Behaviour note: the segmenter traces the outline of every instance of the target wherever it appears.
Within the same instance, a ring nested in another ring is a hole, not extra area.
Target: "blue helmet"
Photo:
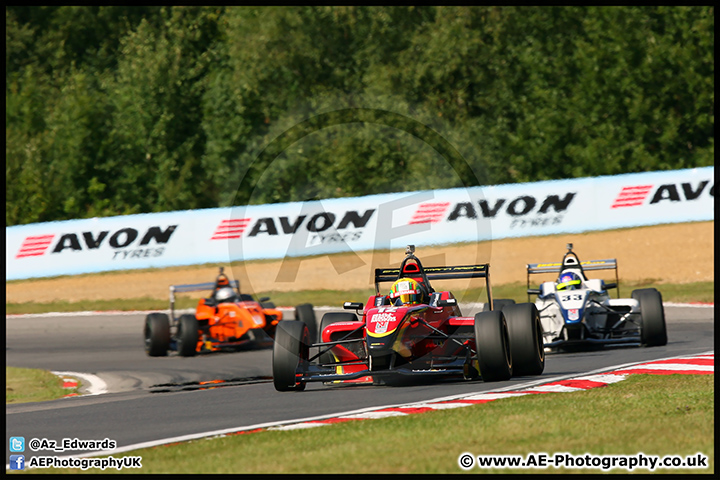
[[[557,282],[556,289],[557,291],[568,290],[575,290],[581,288],[581,279],[576,273],[572,272],[568,272],[560,275],[560,276]]]

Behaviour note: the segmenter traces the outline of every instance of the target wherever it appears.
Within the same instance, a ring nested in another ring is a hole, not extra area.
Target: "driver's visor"
[[[577,280],[573,280],[565,282],[559,283],[556,287],[557,290],[563,290],[571,286],[578,285],[578,287],[581,283],[581,282],[578,278]]]

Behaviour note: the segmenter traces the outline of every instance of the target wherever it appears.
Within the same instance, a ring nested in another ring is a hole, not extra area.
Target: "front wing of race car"
[[[474,378],[469,368],[472,364],[472,359],[457,358],[442,365],[429,368],[413,368],[412,364],[382,369],[373,369],[369,362],[356,363],[362,367],[350,372],[351,363],[322,365],[307,365],[307,368],[300,372],[297,380],[307,382],[313,381],[330,382],[337,382],[360,379],[368,377],[379,378],[385,377],[410,376],[426,377],[435,376],[461,376],[467,378]],[[330,347],[336,344],[325,344]],[[344,373],[338,373],[339,369]]]
[[[373,355],[361,358],[357,357],[348,360],[325,362],[326,355],[333,347],[356,345],[362,350],[367,351],[367,340],[364,334],[365,322],[358,321],[353,330],[348,330],[345,335],[337,340],[326,342],[319,342],[312,345],[314,352],[307,361],[300,364],[297,371],[297,382],[322,382],[333,383],[357,380],[369,381],[373,379],[405,376],[403,377],[461,376],[465,378],[472,378],[476,377],[477,367],[470,356],[456,356],[446,357],[430,366],[425,362],[409,363],[401,366],[385,365],[373,365]],[[463,345],[469,341],[474,342],[475,338],[471,330],[458,329],[457,333],[450,335],[443,335],[437,340],[455,342],[459,345]],[[474,319],[456,317],[450,321],[457,326],[471,326]]]
[[[372,371],[368,369],[355,372],[338,374],[336,373],[326,373],[318,367],[310,366],[310,368],[297,376],[297,381],[308,382],[326,382],[330,383],[352,381],[350,380],[366,379],[370,381],[368,377],[377,378],[385,378],[403,376],[414,376],[426,378],[432,376],[466,376],[466,370],[461,362],[457,362],[460,364],[454,368],[411,369],[404,367],[382,370],[376,370]]]

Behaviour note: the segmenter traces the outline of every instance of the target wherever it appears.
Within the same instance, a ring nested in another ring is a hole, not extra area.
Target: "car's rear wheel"
[[[485,312],[475,314],[474,326],[479,372],[484,382],[507,380],[511,378],[513,367],[507,323],[503,314],[500,310]]]
[[[502,310],[505,306],[509,305],[513,305],[516,304],[515,300],[511,299],[496,299],[494,300],[493,301],[493,309],[491,310],[498,310],[498,311]]]
[[[543,341],[542,328],[537,307],[533,303],[507,304],[502,310],[507,322],[510,341],[513,371],[513,375],[540,375],[544,369],[545,355]]]
[[[641,318],[641,344],[646,347],[659,346],[667,345],[667,336],[665,319],[661,293],[652,287],[647,289],[640,289],[632,291],[632,298],[639,302]]]
[[[315,343],[319,341],[317,334],[318,327],[313,305],[309,303],[297,305],[295,308],[295,320],[301,321],[307,325],[310,335],[310,343]]]
[[[305,323],[297,320],[286,320],[278,323],[273,350],[272,365],[274,386],[277,391],[303,391],[306,383],[297,380],[296,373],[304,371],[308,364],[310,337],[308,327]]]
[[[199,331],[198,322],[194,315],[190,314],[185,314],[180,316],[178,323],[178,329],[176,335],[178,353],[182,356],[194,356],[197,351],[197,347]]]
[[[145,352],[150,356],[166,356],[170,345],[170,327],[168,315],[161,313],[151,313],[146,316],[144,331]]]

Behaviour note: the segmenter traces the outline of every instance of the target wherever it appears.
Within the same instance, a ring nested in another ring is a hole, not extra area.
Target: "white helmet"
[[[216,300],[220,303],[221,302],[231,302],[235,300],[235,291],[230,287],[225,287],[218,289],[215,295]]]

